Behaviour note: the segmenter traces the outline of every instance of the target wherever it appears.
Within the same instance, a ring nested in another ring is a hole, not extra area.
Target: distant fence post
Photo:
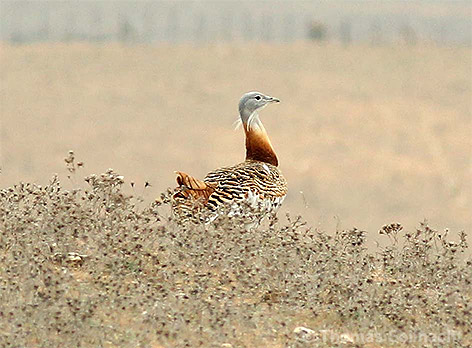
[[[48,7],[46,3],[45,5],[44,13],[44,17],[42,21],[40,29],[38,31],[38,39],[41,41],[49,41],[50,39],[50,12],[49,5]]]
[[[273,34],[272,15],[265,15],[265,13],[262,17],[262,39],[265,41],[271,41],[273,38]]]
[[[232,41],[233,37],[233,15],[231,12],[227,12],[222,16],[221,17],[221,27],[220,31],[222,34],[222,39],[225,41]]]
[[[76,29],[77,31],[77,16],[75,12],[68,9],[65,19],[66,21],[64,30],[63,39],[66,42],[73,41],[77,36]]]
[[[207,32],[206,34],[207,28],[207,19],[205,15],[204,14],[200,14],[196,19],[195,25],[194,36],[194,40],[197,41],[203,42],[207,40]]]
[[[377,23],[377,21],[371,23],[370,30],[370,44],[373,46],[378,46],[382,44],[383,42],[383,37],[382,28],[378,21]]]
[[[284,16],[284,21],[283,19],[284,25],[284,31],[283,35],[284,41],[289,42],[293,41],[295,36],[295,22],[296,22],[294,17],[293,14],[288,14]]]
[[[86,35],[90,40],[90,38],[95,41],[101,41],[104,39],[103,26],[103,21],[102,23],[103,17],[102,8],[100,8],[96,3],[95,6],[90,9],[92,9],[91,20],[91,30],[88,31]]]
[[[146,3],[146,6],[144,7],[143,18],[143,38],[142,38],[144,42],[152,42],[155,38],[155,27],[154,20],[155,16],[154,9],[152,6],[152,3]]]
[[[340,28],[340,37],[341,43],[345,46],[347,46],[351,44],[352,40],[351,22],[349,19],[345,19],[341,21]]]
[[[250,12],[246,11],[243,14],[242,23],[243,21],[243,27],[242,32],[243,30],[243,36],[244,40],[249,41],[253,39],[254,37],[254,24],[252,16]]]
[[[175,42],[178,40],[179,20],[178,6],[174,6],[170,8],[167,19],[167,34],[166,36],[170,42]]]

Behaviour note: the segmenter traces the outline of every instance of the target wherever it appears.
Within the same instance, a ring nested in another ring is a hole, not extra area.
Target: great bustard
[[[211,211],[216,212],[221,205],[229,205],[234,210],[238,211],[245,202],[254,207],[262,208],[267,213],[276,211],[279,207],[287,194],[287,182],[278,168],[278,160],[266,131],[259,117],[258,111],[271,103],[279,103],[278,99],[263,94],[259,92],[250,92],[243,95],[239,103],[239,110],[240,118],[237,122],[243,126],[246,138],[246,161],[233,166],[219,168],[208,173],[202,181],[182,172],[177,172],[177,182],[179,186],[176,190],[174,198],[184,205],[190,200],[197,200]]]

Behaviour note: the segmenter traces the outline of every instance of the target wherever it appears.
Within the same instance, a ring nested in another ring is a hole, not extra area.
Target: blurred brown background
[[[370,6],[335,3],[307,9],[306,2],[259,3],[250,23],[241,24],[245,16],[234,13],[253,13],[232,2],[239,12],[223,7],[219,16],[209,15],[202,3],[193,18],[182,5],[172,7],[167,3],[147,2],[147,9],[131,7],[129,18],[122,17],[125,6],[89,2],[101,10],[67,8],[56,11],[53,2],[44,2],[48,7],[39,18],[31,14],[37,5],[25,2],[20,9],[9,2],[2,4],[3,28],[0,75],[1,131],[1,188],[24,180],[45,184],[56,171],[67,181],[63,159],[71,148],[85,165],[70,185],[77,185],[84,175],[102,172],[111,167],[136,184],[135,192],[150,200],[175,183],[174,170],[181,170],[201,178],[210,170],[220,166],[235,164],[244,158],[244,140],[242,131],[233,131],[232,124],[238,115],[237,103],[243,93],[254,89],[279,98],[283,103],[266,108],[261,114],[291,189],[282,210],[301,215],[314,226],[329,230],[336,226],[349,228],[353,226],[375,232],[385,223],[399,222],[411,229],[426,217],[434,228],[472,231],[472,76],[470,35],[461,33],[470,26],[470,4],[466,2],[449,5],[433,2],[412,2],[408,5]],[[358,25],[356,13],[372,16],[370,22]],[[223,19],[232,25],[221,35]],[[36,21],[14,19],[25,13]],[[154,14],[144,21],[135,13]],[[244,36],[251,25],[255,28],[251,37]],[[265,13],[263,6],[277,8]],[[153,185],[143,191],[144,181]]]

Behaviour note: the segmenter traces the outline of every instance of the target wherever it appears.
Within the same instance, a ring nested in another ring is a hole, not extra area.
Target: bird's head
[[[241,97],[239,104],[239,111],[243,122],[247,120],[254,112],[266,106],[270,103],[277,103],[281,101],[279,99],[268,96],[256,91],[252,91],[245,94]]]

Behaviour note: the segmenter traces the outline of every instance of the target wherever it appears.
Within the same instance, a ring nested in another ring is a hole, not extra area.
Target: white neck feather
[[[247,117],[246,126],[248,130],[255,131],[265,132],[265,129],[259,117],[259,115],[257,111],[255,111]],[[243,122],[240,116],[234,123],[235,129],[239,129],[243,123]]]

